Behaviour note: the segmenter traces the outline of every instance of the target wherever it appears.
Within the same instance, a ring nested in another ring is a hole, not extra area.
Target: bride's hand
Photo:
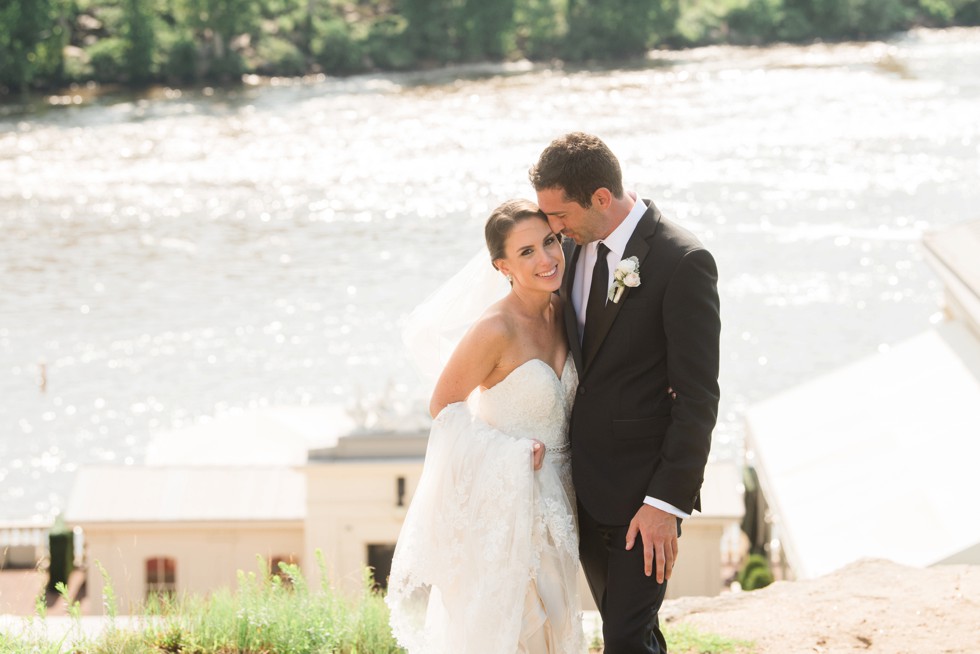
[[[533,468],[535,471],[540,470],[543,463],[546,448],[544,444],[538,440],[532,439],[533,444],[532,447],[532,452]]]

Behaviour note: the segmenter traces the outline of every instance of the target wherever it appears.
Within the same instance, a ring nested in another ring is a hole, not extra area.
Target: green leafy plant
[[[764,556],[757,554],[753,554],[748,557],[737,575],[737,579],[743,590],[749,591],[758,589],[767,586],[773,582],[773,577],[768,560]]]

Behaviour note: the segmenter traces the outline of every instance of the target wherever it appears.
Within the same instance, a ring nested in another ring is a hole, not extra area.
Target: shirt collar
[[[616,254],[621,260],[629,240],[635,230],[638,223],[648,208],[638,196],[631,192],[631,196],[635,197],[635,202],[633,207],[621,224],[614,229],[607,238],[601,240],[611,252]],[[593,247],[598,247],[598,241],[593,244]]]

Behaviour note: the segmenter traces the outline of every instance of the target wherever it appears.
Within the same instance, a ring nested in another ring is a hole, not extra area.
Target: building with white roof
[[[924,240],[930,262],[945,285],[946,321],[902,343],[750,407],[747,413],[747,442],[786,561],[795,576],[805,578],[822,575],[863,557],[886,558],[906,565],[925,566],[948,563],[980,563],[980,520],[976,520],[976,505],[980,497],[980,478],[975,469],[980,456],[980,221],[927,236]]]
[[[77,476],[65,517],[69,524],[84,529],[89,576],[90,612],[101,608],[103,587],[93,565],[96,560],[106,569],[122,611],[154,592],[205,593],[221,587],[234,587],[238,570],[256,571],[258,555],[270,562],[281,560],[297,563],[313,586],[321,583],[317,554],[321,551],[331,583],[353,592],[361,588],[364,566],[375,567],[375,577],[383,586],[404,516],[420,477],[427,441],[426,430],[355,432],[338,437],[331,428],[330,415],[309,412],[270,410],[218,419],[204,426],[159,437],[150,449],[147,465],[123,467],[102,466],[83,468]],[[733,463],[712,463],[708,468],[701,498],[706,511],[684,522],[680,559],[669,587],[669,595],[715,595],[722,590],[722,542],[728,559],[737,556],[733,535],[742,516],[741,477]],[[583,580],[582,596],[589,605],[591,601]],[[296,449],[305,442],[301,461]]]

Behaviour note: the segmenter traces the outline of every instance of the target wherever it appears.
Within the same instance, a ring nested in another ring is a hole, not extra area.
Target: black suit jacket
[[[700,489],[709,452],[711,433],[717,420],[720,322],[716,264],[712,256],[691,233],[664,218],[652,202],[643,200],[648,207],[629,241],[623,258],[638,257],[641,285],[626,289],[618,303],[608,302],[597,325],[589,324],[589,330],[598,330],[597,343],[590,352],[582,352],[571,294],[572,284],[581,248],[569,240],[565,241],[566,271],[562,286],[566,328],[580,379],[571,417],[570,432],[574,486],[580,502],[596,521],[608,525],[627,525],[648,494],[689,513],[700,508]],[[674,400],[668,394],[668,386],[677,394]]]

